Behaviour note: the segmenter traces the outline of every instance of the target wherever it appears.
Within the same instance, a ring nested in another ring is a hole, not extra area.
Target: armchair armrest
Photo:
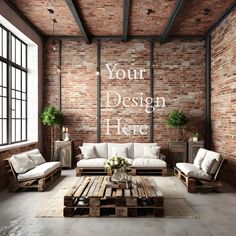
[[[83,159],[84,158],[83,154],[79,154],[75,157],[77,161],[79,161]]]
[[[165,155],[161,154],[159,154],[159,159],[165,161],[166,157]]]

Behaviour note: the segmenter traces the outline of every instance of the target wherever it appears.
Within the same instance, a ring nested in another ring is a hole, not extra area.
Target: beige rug
[[[188,204],[184,197],[176,186],[176,181],[178,180],[174,177],[151,177],[157,184],[161,189],[163,193],[164,199],[165,217],[182,218],[199,218],[198,216]],[[68,189],[72,187],[78,179],[78,177],[66,177],[51,191],[55,191],[55,193],[47,203],[42,203],[41,206],[46,206],[37,213],[36,217],[41,218],[46,217],[50,218],[54,218],[63,217],[64,199],[64,195],[67,193]]]

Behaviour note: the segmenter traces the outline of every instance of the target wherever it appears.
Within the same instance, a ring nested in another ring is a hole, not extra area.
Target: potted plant
[[[54,141],[55,131],[55,127],[59,125],[63,125],[63,113],[56,108],[52,105],[45,107],[42,113],[41,114],[41,120],[43,124],[48,126],[50,127],[51,139],[51,160],[53,160]]]
[[[168,126],[174,128],[174,129],[177,133],[176,138],[175,138],[178,142],[179,138],[179,128],[180,130],[180,127],[182,132],[182,128],[188,121],[188,120],[186,116],[183,111],[179,110],[173,110],[170,114],[167,121]]]

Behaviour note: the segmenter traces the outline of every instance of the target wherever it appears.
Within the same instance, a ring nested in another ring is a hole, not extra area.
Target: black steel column
[[[152,40],[150,43],[150,97],[153,98],[154,96],[154,66],[153,68],[154,64],[154,43]],[[154,128],[153,130],[154,122],[154,115],[152,111],[150,114],[150,141],[151,143],[154,142]],[[153,101],[152,106],[154,106],[154,102]]]
[[[205,123],[205,144],[207,149],[211,149],[211,108],[211,35],[208,34],[206,38],[206,72],[205,76],[206,80],[206,106]]]
[[[61,60],[62,46],[62,42],[60,39],[58,47],[58,63],[57,67],[58,81],[58,108],[60,112],[61,110]]]
[[[97,142],[100,143],[101,141],[101,77],[100,73],[101,61],[101,45],[99,41],[97,44],[97,68],[96,72],[97,86]]]

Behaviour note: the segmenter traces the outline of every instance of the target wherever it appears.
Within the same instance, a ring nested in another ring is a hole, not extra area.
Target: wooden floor
[[[143,176],[132,176],[132,183],[130,186],[116,187],[110,183],[110,177],[106,176],[84,176],[79,178],[77,183],[70,189],[64,197],[64,217],[71,217],[75,215],[81,216],[94,217],[110,216],[119,217],[127,217],[150,216],[160,217],[164,215],[164,201],[163,194],[155,183],[147,177]]]

